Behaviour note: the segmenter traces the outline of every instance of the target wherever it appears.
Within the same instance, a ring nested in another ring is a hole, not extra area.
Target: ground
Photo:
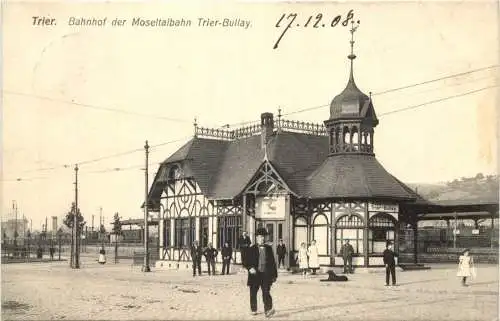
[[[143,274],[140,266],[132,266],[130,261],[100,265],[90,258],[83,258],[81,269],[77,270],[70,269],[67,262],[2,264],[2,320],[76,319],[85,320],[149,320],[153,319],[192,320],[264,320],[264,315],[251,316],[249,312],[249,292],[246,286],[246,274],[238,273],[227,276],[205,276],[193,278],[190,271],[155,271]],[[321,319],[329,320],[498,320],[498,265],[478,266],[478,278],[471,282],[469,287],[461,287],[454,265],[432,265],[432,270],[397,272],[399,287],[385,287],[385,275],[381,273],[360,273],[352,275],[348,282],[319,282],[324,276],[314,276],[304,279],[299,275],[280,273],[277,283],[271,289],[276,312],[272,319],[301,320]],[[263,305],[259,294],[259,311],[263,312]]]

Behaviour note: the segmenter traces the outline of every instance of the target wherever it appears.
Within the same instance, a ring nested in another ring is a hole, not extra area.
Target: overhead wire
[[[399,87],[372,94],[373,96],[380,95],[400,90],[406,89],[447,79],[458,77],[469,74],[498,67],[498,65],[492,65],[463,72],[413,84]],[[399,112],[417,108],[454,98],[472,94],[480,91],[499,86],[497,85],[485,87],[464,93],[459,94],[438,99],[384,113],[381,113],[380,116],[387,115]],[[80,165],[93,163],[112,158],[128,155],[144,150],[142,147],[118,153],[107,155],[92,159],[77,162],[75,163]],[[52,170],[72,167],[65,163],[64,165],[54,166],[24,171],[25,172],[47,171]],[[291,115],[329,106],[330,104],[310,107],[283,114],[281,116]],[[181,138],[153,145],[149,146],[152,148],[163,146],[184,140],[193,136],[186,136]],[[227,128],[233,126],[258,123],[260,121],[248,121],[231,124],[221,126]],[[91,106],[92,108],[103,109],[111,111],[120,111],[111,108],[92,106],[94,105],[83,104],[72,102],[70,104],[76,104],[80,106]],[[3,180],[4,181],[14,181],[27,180],[29,179],[15,178],[17,179]],[[184,120],[176,120],[168,118],[170,120],[187,122]],[[38,95],[34,97],[40,98]],[[46,97],[41,97],[43,98],[50,99]],[[7,92],[14,93],[9,91],[4,91]]]

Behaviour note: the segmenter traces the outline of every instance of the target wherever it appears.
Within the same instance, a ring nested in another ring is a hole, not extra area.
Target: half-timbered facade
[[[353,265],[366,267],[382,265],[382,252],[387,241],[393,241],[397,251],[400,222],[413,222],[410,214],[402,210],[402,205],[425,201],[409,188],[386,171],[376,158],[374,152],[374,128],[379,124],[371,98],[359,90],[354,81],[353,62],[355,56],[351,51],[351,70],[346,88],[332,100],[329,119],[320,124],[284,120],[280,115],[275,119],[272,113],[262,113],[260,124],[230,130],[203,128],[195,124],[195,136],[161,164],[151,188],[149,202],[161,212],[160,260],[181,262],[190,260],[189,247],[195,239],[205,246],[210,242],[219,249],[226,240],[235,250],[236,262],[240,262],[237,241],[242,231],[247,231],[252,239],[257,228],[261,226],[267,229],[269,241],[275,246],[281,238],[289,251],[287,265],[293,265],[295,254],[302,242],[309,243],[315,239],[319,250],[321,266],[343,265],[340,249],[345,240],[349,240],[355,251]]]

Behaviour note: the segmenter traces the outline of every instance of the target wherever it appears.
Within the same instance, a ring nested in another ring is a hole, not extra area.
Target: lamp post
[[[145,190],[144,213],[144,256],[144,265],[142,269],[143,272],[150,272],[149,259],[149,246],[148,241],[149,237],[148,228],[148,196],[149,192],[148,183],[148,167],[149,147],[147,139],[144,146],[145,152]]]

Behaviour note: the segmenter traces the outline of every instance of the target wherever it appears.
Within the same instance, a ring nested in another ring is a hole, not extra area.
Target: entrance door
[[[256,228],[265,228],[268,234],[265,239],[266,243],[272,246],[275,257],[276,263],[278,263],[277,259],[278,260],[276,252],[278,243],[280,239],[284,239],[284,231],[285,221],[282,220],[278,221],[264,221],[256,222]]]

